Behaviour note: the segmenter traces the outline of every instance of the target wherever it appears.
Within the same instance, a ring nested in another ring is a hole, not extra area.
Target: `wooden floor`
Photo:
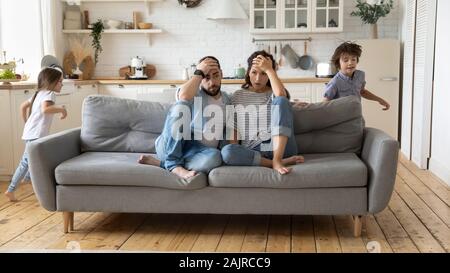
[[[75,213],[75,232],[63,234],[62,214],[48,212],[40,207],[32,191],[31,185],[24,185],[17,191],[21,202],[14,203],[8,202],[2,194],[0,198],[0,252],[24,250],[62,250],[80,247],[84,250],[96,250],[210,252],[410,252],[450,252],[450,202],[449,187],[429,172],[418,169],[410,162],[400,157],[394,193],[388,207],[381,213],[366,217],[361,238],[354,238],[352,234],[352,223],[349,216],[249,216],[207,215],[132,214],[90,213]],[[5,191],[8,183],[0,183],[1,192]]]

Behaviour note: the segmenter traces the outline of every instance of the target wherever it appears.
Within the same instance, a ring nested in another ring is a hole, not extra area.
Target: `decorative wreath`
[[[182,5],[187,8],[193,8],[197,6],[201,3],[202,0],[178,0],[178,2],[181,6]]]

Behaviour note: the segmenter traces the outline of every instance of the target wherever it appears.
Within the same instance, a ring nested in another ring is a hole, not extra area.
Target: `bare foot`
[[[171,170],[171,172],[177,175],[181,178],[186,179],[188,179],[196,175],[196,172],[194,171],[189,171],[184,168],[180,166],[177,167]]]
[[[282,164],[285,165],[293,165],[298,164],[306,162],[305,161],[303,156],[297,155],[298,156],[293,156],[283,159],[282,160]]]
[[[282,162],[277,162],[273,161],[273,163],[272,168],[277,171],[281,174],[284,175],[284,174],[288,174],[291,170],[290,168],[286,168],[283,164]]]
[[[14,192],[9,192],[7,190],[4,194],[10,201],[11,202],[17,202],[18,200],[15,196]]]
[[[155,166],[160,166],[160,160],[157,159],[151,156],[141,155],[138,161],[138,163],[143,164]]]

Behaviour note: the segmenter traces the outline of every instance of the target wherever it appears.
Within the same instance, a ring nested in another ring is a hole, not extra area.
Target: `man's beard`
[[[202,86],[201,85],[201,90],[207,94],[208,95],[213,97],[217,95],[220,91],[221,90],[221,86],[220,84],[214,92],[212,92],[206,89]]]

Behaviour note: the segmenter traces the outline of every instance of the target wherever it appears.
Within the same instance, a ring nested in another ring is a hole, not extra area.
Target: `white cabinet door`
[[[281,14],[280,18],[281,22],[280,24],[283,32],[293,32],[297,33],[306,32],[311,32],[311,8],[312,0],[285,0],[281,2]]]
[[[324,99],[324,95],[325,91],[326,83],[312,83],[311,86],[312,97],[312,101],[310,102],[315,103],[322,102]]]
[[[343,32],[343,20],[344,0],[313,0],[312,9],[312,32]]]
[[[61,119],[62,115],[61,113],[54,114],[51,127],[50,130],[50,134],[52,134],[66,130],[72,128],[73,110],[71,104],[71,93],[57,93],[56,96],[55,106],[60,107],[65,107],[67,112],[67,115],[65,119]]]
[[[280,15],[279,9],[280,7],[279,2],[271,0],[250,0],[250,31],[253,33],[275,33],[280,31],[279,19]]]
[[[310,103],[313,102],[312,94],[311,89],[311,84],[309,83],[285,83],[287,84],[283,84],[290,94],[291,98],[291,101],[298,101]]]
[[[331,32],[343,32],[344,0],[254,0],[250,0],[250,32],[254,34],[292,33]]]
[[[128,85],[120,84],[104,84],[106,85],[101,85],[99,89],[99,93],[102,95],[106,95],[116,97],[128,99],[137,99],[137,95],[139,91],[142,88],[141,85],[136,85],[132,84]]]
[[[24,124],[21,113],[20,106],[24,101],[32,97],[34,93],[34,91],[27,89],[22,90],[12,90],[10,95],[11,103],[11,112],[12,136],[13,158],[13,169],[17,166],[23,154],[24,148],[24,143],[22,139]]]
[[[94,84],[95,85],[79,85],[75,86],[75,90],[72,94],[71,103],[71,127],[74,128],[80,127],[82,123],[82,107],[84,99],[90,95],[97,95],[98,93],[98,85]]]
[[[146,85],[141,88],[137,93],[137,99],[139,100],[156,102],[165,103],[174,103],[176,100],[176,96],[177,86],[175,85],[162,85],[153,84],[149,85]]]
[[[10,90],[0,90],[0,116],[1,120],[0,125],[0,175],[11,175],[13,172],[13,149],[11,116],[10,97]]]

